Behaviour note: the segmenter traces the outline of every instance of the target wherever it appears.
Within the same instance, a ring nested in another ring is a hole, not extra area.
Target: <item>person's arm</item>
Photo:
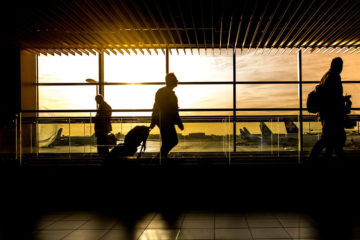
[[[158,96],[158,92],[155,97],[155,101],[153,106],[152,117],[151,122],[150,129],[154,128],[155,126],[159,121],[159,111]]]
[[[184,126],[180,117],[178,109],[179,109],[178,105],[178,101],[176,96],[175,95],[176,100],[175,104],[176,114],[176,122],[178,126],[181,130],[184,130]]]

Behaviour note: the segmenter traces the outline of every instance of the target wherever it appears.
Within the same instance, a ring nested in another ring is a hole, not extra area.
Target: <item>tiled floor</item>
[[[126,227],[123,222],[112,217],[105,216],[98,213],[84,212],[63,212],[47,214],[38,220],[34,234],[36,240],[58,240],[62,239],[67,240],[130,240],[134,239],[141,240],[197,240],[195,239],[208,240],[212,239],[221,240],[230,240],[241,239],[245,240],[256,239],[256,240],[275,239],[279,240],[286,239],[295,239],[312,240],[319,239],[319,235],[314,221],[306,215],[293,213],[248,213],[244,214],[206,213],[192,212],[180,214],[174,222],[170,223],[164,220],[161,214],[157,213],[152,213],[145,216],[138,221],[132,230]]]

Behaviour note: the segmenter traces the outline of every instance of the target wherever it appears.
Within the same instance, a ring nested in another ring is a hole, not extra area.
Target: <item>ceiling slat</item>
[[[160,48],[164,55],[166,49],[184,49],[189,48],[192,54],[194,47],[198,50],[212,48],[234,48],[262,50],[269,49],[268,54],[274,49],[283,53],[288,49],[291,54],[295,49],[302,48],[302,52],[311,53],[330,52],[334,53],[351,52],[349,48],[353,47],[357,48],[360,41],[360,1],[348,0],[249,0],[245,1],[231,0],[175,0],[171,1],[153,0],[82,0],[76,1],[64,0],[54,1],[33,1],[26,5],[28,9],[21,11],[8,19],[14,25],[9,32],[9,41],[19,47],[25,49],[34,49],[33,53],[58,55],[73,54],[94,54],[98,51],[115,54],[119,53],[152,54],[152,49],[158,54]]]

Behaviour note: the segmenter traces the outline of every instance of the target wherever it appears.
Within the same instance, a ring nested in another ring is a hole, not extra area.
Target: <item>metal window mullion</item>
[[[103,53],[99,53],[99,84],[98,82],[99,86],[98,85],[99,89],[99,92],[96,94],[100,94],[104,96],[105,98],[104,93],[104,55]]]
[[[165,69],[166,67],[165,71],[166,69],[166,74],[170,73],[169,72],[169,50],[170,49],[166,48],[166,55],[165,53],[166,60],[166,64]]]
[[[299,130],[298,134],[299,140],[298,162],[300,165],[301,161],[301,157],[303,152],[303,109],[302,86],[302,51],[300,47],[298,50],[298,60],[297,58],[298,66],[298,86],[299,106]]]
[[[236,101],[236,48],[234,48],[233,51],[233,152],[236,152],[236,108],[237,110]]]

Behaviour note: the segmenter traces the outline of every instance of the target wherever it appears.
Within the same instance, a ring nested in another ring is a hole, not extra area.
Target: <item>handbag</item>
[[[116,137],[113,133],[109,133],[106,137],[106,141],[107,145],[116,145],[116,141],[117,141]]]

